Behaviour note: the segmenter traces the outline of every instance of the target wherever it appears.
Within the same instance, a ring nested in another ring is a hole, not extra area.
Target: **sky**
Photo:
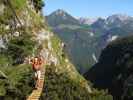
[[[44,6],[43,11],[44,15],[48,15],[54,11],[58,9],[62,9],[70,14],[75,17],[93,17],[91,18],[100,17],[105,17],[115,14],[125,14],[131,16],[133,16],[133,0],[45,0],[45,8]]]

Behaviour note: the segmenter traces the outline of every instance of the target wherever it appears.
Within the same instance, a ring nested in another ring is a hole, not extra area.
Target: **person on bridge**
[[[31,65],[32,63],[32,68],[35,73],[35,88],[38,89],[40,85],[41,73],[42,67],[44,63],[44,62],[43,58],[39,56],[40,57],[36,56],[38,57],[35,57],[31,59],[30,60]]]

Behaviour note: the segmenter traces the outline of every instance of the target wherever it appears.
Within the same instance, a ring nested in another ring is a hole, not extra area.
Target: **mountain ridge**
[[[80,16],[82,17],[75,17],[70,14],[68,13],[70,12],[66,12],[66,11],[62,9],[58,9],[54,11],[50,14],[45,17],[53,15],[62,16],[68,16],[68,15],[79,21],[81,24],[87,24],[87,22],[89,26],[90,25],[97,21],[98,19],[102,19],[108,21],[107,23],[111,22],[115,22],[112,20],[116,19],[120,19],[118,20],[125,21],[131,19],[133,19],[133,16],[128,16],[130,15],[120,13],[114,14],[111,15],[106,17],[107,18],[103,17],[98,16],[100,17],[93,17],[95,18],[91,17],[87,16],[89,17]]]
[[[126,15],[121,14],[117,14],[110,16],[106,18],[100,18],[100,17],[90,25],[83,24],[78,20],[77,20],[78,18],[72,17],[70,18],[69,16],[71,16],[70,14],[64,11],[61,11],[67,13],[66,15],[69,15],[65,20],[61,20],[64,18],[60,18],[64,16],[59,16],[59,22],[55,26],[51,25],[51,23],[55,24],[55,19],[56,21],[58,18],[58,16],[52,18],[52,21],[51,19],[51,15],[49,18],[47,15],[46,19],[48,23],[51,28],[60,38],[66,45],[66,52],[69,56],[69,58],[73,60],[74,65],[76,65],[79,72],[83,73],[92,66],[96,63],[96,59],[99,59],[100,54],[102,50],[106,47],[108,43],[117,39],[117,38],[121,38],[130,35],[132,35],[133,31],[133,17],[130,17]],[[83,57],[83,54],[88,60],[83,61],[81,58]],[[75,22],[76,19],[76,23],[74,23],[73,23],[73,18],[74,18],[74,22]],[[93,54],[94,56],[95,54],[95,60],[94,58]],[[54,14],[53,12],[52,15]],[[79,24],[76,24],[77,23]]]

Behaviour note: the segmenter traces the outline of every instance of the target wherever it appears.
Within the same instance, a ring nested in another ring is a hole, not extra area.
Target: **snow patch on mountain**
[[[94,33],[92,32],[88,32],[88,33],[92,38],[94,35]]]
[[[111,35],[107,41],[110,42],[115,40],[120,36],[116,35],[113,35],[112,37]]]
[[[95,62],[97,63],[98,61],[95,54],[93,52],[92,56]]]

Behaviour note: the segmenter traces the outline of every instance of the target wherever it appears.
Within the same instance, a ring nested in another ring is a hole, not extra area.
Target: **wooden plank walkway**
[[[43,90],[44,83],[44,79],[45,73],[44,68],[41,72],[41,76],[40,85],[39,89],[34,89],[30,95],[31,96],[27,96],[29,97],[25,100],[39,100]]]

